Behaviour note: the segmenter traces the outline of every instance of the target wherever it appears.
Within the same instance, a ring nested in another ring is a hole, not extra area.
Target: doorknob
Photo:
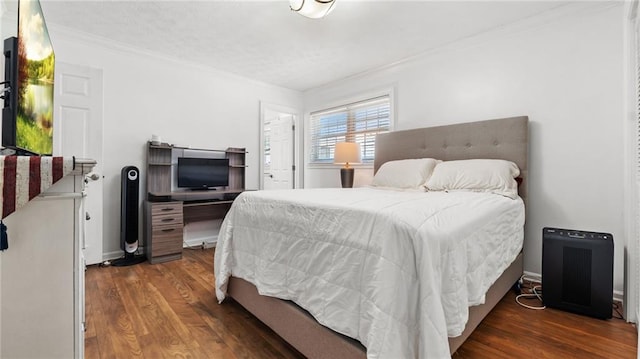
[[[272,175],[274,174],[269,173],[265,173],[265,175],[271,178],[275,177]]]
[[[85,212],[85,218],[87,221],[91,219],[91,217],[89,213],[87,212]]]
[[[89,180],[95,181],[99,179],[100,177],[100,175],[96,173],[89,173],[91,174],[87,174],[84,179],[84,182],[87,183],[89,182]]]

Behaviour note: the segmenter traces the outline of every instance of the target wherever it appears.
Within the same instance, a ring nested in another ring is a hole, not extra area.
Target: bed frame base
[[[366,358],[366,349],[358,341],[335,332],[321,325],[307,312],[292,302],[268,296],[261,296],[254,285],[240,278],[230,277],[228,288],[228,295],[268,326],[306,357],[314,359],[335,358]],[[449,339],[450,350],[453,354],[470,335],[484,318],[519,279],[523,272],[523,257],[521,253],[489,290],[486,295],[485,304],[470,308],[468,322],[461,336]]]

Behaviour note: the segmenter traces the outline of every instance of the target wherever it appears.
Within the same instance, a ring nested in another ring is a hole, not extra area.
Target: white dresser
[[[9,238],[9,249],[0,253],[0,358],[84,358],[84,273],[85,267],[82,249],[84,226],[83,192],[84,176],[93,166],[78,169],[55,184],[43,193],[4,219]]]

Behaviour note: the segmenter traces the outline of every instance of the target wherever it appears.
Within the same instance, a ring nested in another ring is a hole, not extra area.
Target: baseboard
[[[107,252],[103,253],[103,262],[108,260],[110,261],[111,260],[120,258],[124,256],[124,252],[123,250],[119,250],[117,251]],[[141,247],[138,247],[137,255],[144,255],[145,253],[144,247],[140,246]]]
[[[217,242],[218,236],[214,235],[215,236],[206,236],[202,237],[185,239],[183,247],[188,248],[201,247],[206,248],[210,248],[215,247]]]
[[[195,238],[191,238],[183,242],[183,248],[195,248],[193,247],[209,249],[208,248],[215,248],[217,242],[218,236],[214,235],[215,236],[208,236]],[[117,251],[107,252],[103,253],[103,261],[109,261],[120,258],[124,255],[122,249]],[[145,253],[145,249],[143,246],[139,246],[137,254],[144,255]]]
[[[526,278],[535,282],[542,283],[542,278],[541,274],[533,272],[523,271],[523,273]],[[622,291],[614,290],[613,293],[613,300],[622,304],[624,303],[624,292]]]
[[[533,272],[523,271],[524,278],[525,277],[535,282],[541,283],[542,281],[542,279],[541,274],[535,273]]]

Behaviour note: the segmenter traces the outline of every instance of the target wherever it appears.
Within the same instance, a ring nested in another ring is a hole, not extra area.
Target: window
[[[383,96],[311,113],[310,126],[311,136],[310,163],[333,163],[335,144],[339,142],[356,142],[360,144],[363,163],[372,163],[375,155],[375,137],[377,133],[389,132],[391,123],[390,95]]]

